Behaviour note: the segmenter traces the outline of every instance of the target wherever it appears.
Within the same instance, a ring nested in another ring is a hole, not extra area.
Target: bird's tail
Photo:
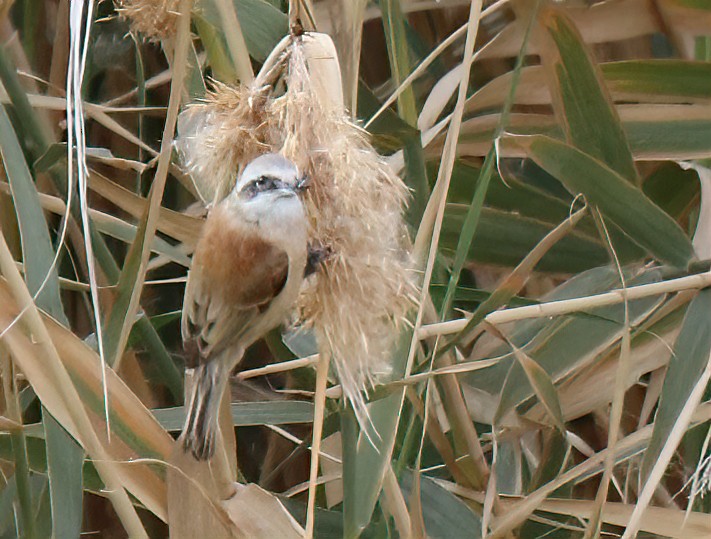
[[[193,369],[193,382],[190,397],[186,401],[187,414],[185,424],[180,438],[185,451],[192,453],[197,460],[206,460],[213,456],[215,449],[218,426],[218,415],[220,402],[228,376],[220,361],[210,361]]]

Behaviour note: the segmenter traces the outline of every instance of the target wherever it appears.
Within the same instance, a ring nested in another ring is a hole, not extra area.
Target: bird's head
[[[245,200],[290,198],[295,197],[302,193],[308,185],[306,177],[301,176],[295,164],[281,155],[273,153],[269,153],[258,157],[247,165],[239,178],[235,187],[235,192],[241,200]]]

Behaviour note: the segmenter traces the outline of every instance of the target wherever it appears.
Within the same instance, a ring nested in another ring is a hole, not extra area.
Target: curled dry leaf
[[[363,394],[379,376],[388,373],[395,330],[416,298],[407,250],[408,240],[402,214],[408,198],[407,188],[370,144],[367,133],[350,120],[343,106],[340,72],[332,41],[323,34],[308,34],[285,38],[251,86],[235,88],[217,84],[204,102],[192,106],[180,115],[177,149],[205,204],[214,204],[228,193],[241,169],[253,158],[265,152],[282,152],[312,180],[306,202],[310,222],[312,243],[327,247],[331,254],[323,264],[322,270],[306,282],[299,301],[298,315],[301,326],[315,329],[320,349],[330,351],[343,390],[362,420],[367,415]]]

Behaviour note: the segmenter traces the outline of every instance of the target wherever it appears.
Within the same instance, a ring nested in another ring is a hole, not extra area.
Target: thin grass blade
[[[63,309],[59,292],[58,274],[54,265],[55,255],[37,191],[13,128],[4,108],[0,107],[0,151],[12,193],[21,235],[25,276],[29,291],[36,297],[36,303],[64,325],[69,325]],[[49,475],[50,498],[52,511],[52,527],[54,535],[64,537],[78,537],[81,531],[82,519],[82,476],[83,450],[43,407],[43,420],[47,442],[47,458],[55,473]]]

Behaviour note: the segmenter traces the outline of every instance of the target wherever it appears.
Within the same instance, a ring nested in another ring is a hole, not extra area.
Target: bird
[[[231,192],[210,211],[195,249],[186,285],[181,323],[181,331],[186,353],[186,375],[192,371],[193,386],[186,392],[186,420],[180,437],[184,451],[191,454],[198,460],[206,460],[214,456],[218,427],[218,412],[221,399],[231,373],[249,346],[282,323],[294,306],[304,279],[314,261],[320,258],[319,251],[309,254],[308,222],[302,196],[309,182],[305,176],[301,177],[295,164],[280,154],[269,153],[259,156],[247,164]]]

